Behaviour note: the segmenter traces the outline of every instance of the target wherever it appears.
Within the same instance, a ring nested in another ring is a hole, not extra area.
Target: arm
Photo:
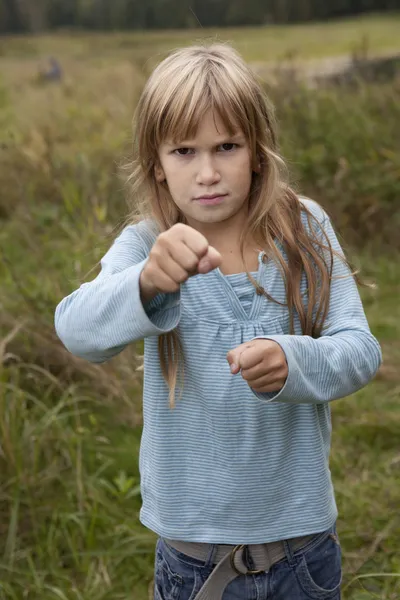
[[[366,385],[375,375],[381,363],[382,358],[379,344],[369,329],[356,284],[348,269],[341,260],[335,257],[331,288],[330,307],[321,337],[317,339],[302,335],[283,335],[259,336],[253,339],[261,338],[273,340],[279,344],[285,354],[288,366],[288,376],[285,384],[279,392],[271,393],[258,393],[253,390],[256,396],[262,400],[292,403],[317,403],[326,402],[352,394]],[[330,239],[333,249],[343,253],[328,217],[325,214],[324,228]]]
[[[75,355],[93,362],[104,362],[120,352],[130,343],[152,335],[160,335],[169,331],[176,327],[180,318],[180,292],[160,294],[146,300],[141,298],[140,275],[148,259],[148,253],[135,225],[125,228],[101,261],[101,272],[93,281],[86,283],[61,301],[55,310],[55,326],[57,334],[68,350]]]

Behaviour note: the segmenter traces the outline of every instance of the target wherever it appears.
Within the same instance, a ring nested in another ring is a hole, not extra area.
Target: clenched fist
[[[199,232],[186,224],[176,224],[158,236],[149,254],[149,258],[140,275],[140,287],[142,300],[149,300],[159,293],[177,292],[182,284],[191,276],[198,274],[204,274],[218,267],[222,261],[222,257],[216,249],[209,245],[207,239]]]
[[[264,339],[257,339],[244,343],[231,350],[227,354],[227,360],[230,365],[232,374],[237,374],[241,369],[241,374],[251,388],[260,393],[269,392],[277,392],[281,390],[284,385],[288,375],[288,367],[285,355],[280,345],[272,340]]]

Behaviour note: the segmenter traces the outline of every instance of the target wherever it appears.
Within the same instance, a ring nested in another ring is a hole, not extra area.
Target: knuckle
[[[199,242],[196,247],[197,252],[195,253],[202,256],[203,255],[207,252],[208,248],[208,244],[207,240],[203,241],[204,240],[199,240]]]
[[[157,236],[157,238],[155,244],[153,247],[157,246],[157,244],[164,244],[167,237],[168,232],[166,231],[161,233]]]
[[[179,290],[180,284],[173,279],[169,278],[166,281],[164,278],[165,284],[163,285],[163,289],[167,292],[175,292]]]
[[[145,266],[144,269],[144,273],[146,276],[146,277],[151,279],[153,278],[155,269],[153,264],[150,259]]]
[[[180,273],[175,277],[175,281],[179,283],[181,283],[185,282],[188,278],[188,274],[186,273]]]
[[[275,370],[281,370],[283,369],[285,365],[285,361],[281,358],[283,357],[279,357],[272,363]]]
[[[174,225],[173,225],[170,230],[168,230],[169,235],[175,239],[177,238],[181,238],[184,236],[186,227],[183,223],[178,223]]]
[[[191,239],[191,246],[193,250],[197,255],[200,254],[200,255],[204,254],[207,250],[209,245],[207,240],[203,235],[196,231],[196,235],[194,235]]]
[[[185,262],[184,267],[187,272],[192,272],[196,269],[198,264],[198,260],[193,259],[189,259]]]
[[[248,371],[250,367],[250,363],[248,359],[244,356],[241,356],[240,361],[241,367],[246,371]]]
[[[157,242],[156,242],[151,249],[149,255],[150,260],[149,263],[152,260],[156,260],[160,257],[162,253],[160,247],[161,244],[162,246],[162,243],[157,244]]]

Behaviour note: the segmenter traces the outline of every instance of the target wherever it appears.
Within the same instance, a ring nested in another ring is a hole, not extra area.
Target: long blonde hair
[[[254,170],[250,192],[248,220],[240,238],[240,250],[248,277],[256,288],[257,284],[249,272],[244,255],[245,242],[248,236],[257,241],[270,259],[276,261],[284,277],[291,332],[294,333],[294,316],[297,312],[303,334],[315,337],[320,335],[329,307],[330,286],[334,252],[327,236],[314,216],[301,202],[287,182],[285,164],[278,150],[275,129],[274,110],[253,73],[236,51],[228,44],[195,45],[174,51],[156,67],[147,82],[138,103],[134,119],[134,155],[129,167],[128,179],[134,204],[130,218],[131,224],[145,218],[153,219],[160,233],[180,222],[185,223],[185,217],[173,201],[166,183],[157,183],[154,172],[158,162],[158,148],[166,138],[178,141],[193,137],[202,118],[211,107],[220,117],[229,133],[233,134],[238,126],[245,135],[251,151]],[[184,357],[178,330],[159,336],[158,346],[161,369],[169,388],[170,405],[174,407],[175,391],[179,381],[182,394]],[[307,279],[307,303],[303,300],[300,285],[303,272]],[[304,227],[301,216],[302,210],[306,213],[308,228]],[[264,294],[273,301],[266,290],[258,288],[256,292]],[[280,243],[286,255],[285,259],[276,242]]]

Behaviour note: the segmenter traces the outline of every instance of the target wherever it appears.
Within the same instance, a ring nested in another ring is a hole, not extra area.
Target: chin
[[[213,224],[226,222],[230,219],[235,216],[239,209],[233,210],[226,210],[227,207],[222,207],[221,205],[213,208],[213,210],[201,210],[191,214],[186,213],[186,218],[191,219],[201,224]]]
[[[199,222],[199,223],[206,224],[218,223],[224,221],[225,219],[221,217],[219,218],[214,215],[215,216],[211,216],[210,214],[209,218],[200,217],[195,220]]]

